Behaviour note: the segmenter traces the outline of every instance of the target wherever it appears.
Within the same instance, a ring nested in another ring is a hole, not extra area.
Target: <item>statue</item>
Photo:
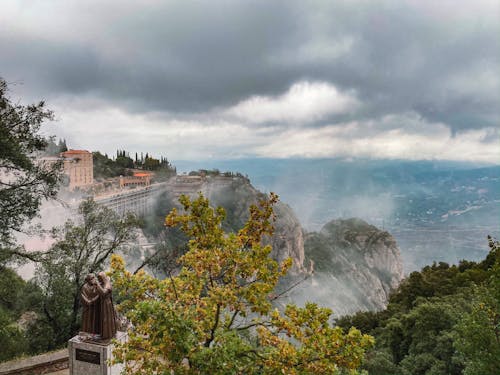
[[[83,308],[82,311],[82,325],[81,330],[88,333],[93,334],[98,334],[99,328],[98,326],[100,318],[100,313],[99,294],[96,287],[96,277],[92,274],[88,274],[85,279],[85,283],[82,288],[81,293],[81,300]]]
[[[112,300],[112,287],[111,282],[104,272],[100,272],[96,278],[93,274],[89,274],[85,279],[85,283],[82,288],[81,297],[83,307],[82,316],[82,331],[92,334],[99,335],[101,340],[106,340],[115,337],[117,330],[117,318],[115,309]]]

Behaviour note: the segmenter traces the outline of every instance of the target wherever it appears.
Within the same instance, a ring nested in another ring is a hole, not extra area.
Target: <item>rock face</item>
[[[281,286],[286,290],[288,285],[309,274],[312,267],[315,272],[289,294],[291,299],[298,303],[310,301],[331,307],[336,314],[340,315],[362,310],[373,310],[385,308],[390,291],[397,287],[403,276],[403,269],[399,250],[393,237],[388,233],[358,219],[334,220],[325,225],[319,233],[309,233],[305,235],[300,223],[292,209],[280,201],[275,208],[276,218],[274,236],[269,240],[273,248],[272,257],[280,262],[289,257],[293,260],[291,275],[284,280]],[[173,191],[177,194],[169,193],[161,199],[170,201],[169,205],[178,205],[176,198],[180,191],[193,197],[202,192],[210,201],[213,206],[223,206],[226,211],[226,219],[223,225],[226,231],[235,231],[241,228],[248,218],[248,207],[265,196],[252,186],[248,179],[240,177],[216,178],[198,178],[197,184],[174,186]],[[163,216],[167,211],[167,205],[159,210]]]
[[[225,177],[221,176],[215,177],[208,176],[203,178],[198,178],[195,183],[189,185],[172,183],[169,188],[171,192],[176,192],[168,197],[172,205],[178,205],[177,198],[180,192],[195,198],[200,191],[209,199],[212,206],[222,206],[226,211],[226,219],[223,224],[225,231],[236,231],[243,227],[249,216],[249,208],[251,204],[256,204],[260,199],[265,198],[264,194],[253,187],[245,177]],[[299,221],[291,208],[282,202],[278,202],[274,209],[277,219],[274,224],[275,232],[271,239],[266,240],[272,245],[273,250],[271,256],[279,262],[291,257],[293,261],[292,274],[299,274],[303,272],[304,254],[304,240],[303,231]]]
[[[308,282],[294,294],[295,298],[304,299],[308,297],[316,300],[332,308],[336,314],[341,315],[361,310],[377,310],[382,309],[386,306],[390,292],[399,284],[403,277],[403,269],[400,252],[394,239],[389,233],[381,230],[359,219],[350,219],[346,220],[334,220],[325,225],[319,233],[308,233],[305,239],[305,256],[314,263],[314,274]]]
[[[281,262],[289,257],[291,257],[293,261],[292,273],[305,273],[304,262],[305,257],[304,250],[304,237],[303,230],[298,219],[292,209],[287,205],[281,202],[280,201],[275,209],[275,213],[277,218],[275,225],[275,233],[272,239],[273,250],[272,254],[275,259]]]
[[[227,222],[228,230],[237,230],[242,227],[248,218],[250,205],[255,204],[261,199],[265,197],[265,195],[253,187],[247,180],[235,177],[230,185],[220,185],[216,188],[208,182],[205,192],[210,201],[214,206],[219,205],[225,208],[227,216]],[[274,234],[270,240],[273,249],[271,256],[279,262],[281,262],[289,257],[293,259],[293,267],[291,272],[300,274],[303,270],[304,256],[304,240],[303,231],[299,221],[291,208],[282,202],[278,202],[275,207],[276,221],[274,224],[275,230]]]

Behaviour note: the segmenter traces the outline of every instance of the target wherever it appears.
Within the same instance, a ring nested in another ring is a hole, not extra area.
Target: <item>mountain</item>
[[[393,236],[360,219],[351,218],[345,220],[339,219],[330,221],[318,232],[308,233],[305,238],[305,257],[314,263],[314,273],[309,282],[291,297],[295,299],[302,299],[314,296],[324,305],[331,307],[337,314],[341,315],[361,310],[380,310],[386,306],[390,294],[399,284],[403,277],[403,266],[399,249]]]
[[[307,279],[291,292],[290,297],[299,302],[309,300],[333,307],[337,313],[351,313],[358,310],[381,309],[386,305],[390,291],[396,288],[403,276],[400,253],[393,236],[359,219],[341,220],[334,220],[325,225],[319,233],[306,233],[292,208],[283,202],[278,202],[275,208],[276,219],[274,236],[269,240],[273,248],[271,256],[279,262],[291,256],[293,264],[290,274],[280,286],[282,291],[302,279]],[[237,231],[248,219],[248,208],[265,195],[254,187],[247,178],[240,176],[216,176],[204,175],[179,177],[171,182],[167,190],[159,199],[157,207],[159,220],[163,219],[169,208],[176,206],[176,198],[180,193],[195,196],[201,191],[208,198],[213,206],[223,206],[226,211],[226,220],[223,225],[226,231]],[[174,246],[184,240],[169,229],[163,229],[164,238],[177,238],[179,242],[169,244]],[[310,275],[313,268],[314,274]]]
[[[460,259],[481,260],[486,254],[486,235],[500,236],[500,190],[498,186],[500,179],[500,166],[442,161],[336,159],[246,159],[223,161],[212,161],[208,160],[197,162],[198,167],[238,171],[248,176],[256,188],[264,192],[275,191],[297,213],[303,227],[310,231],[317,231],[329,220],[357,217],[388,231],[395,237],[400,247],[406,274],[436,260],[456,264]],[[191,167],[193,163],[175,162],[179,171]]]
[[[215,207],[220,206],[226,210],[226,218],[223,224],[223,229],[229,232],[239,230],[246,222],[249,216],[249,207],[267,196],[254,188],[248,179],[242,176],[223,176],[217,175],[199,176],[179,176],[170,180],[166,189],[158,198],[153,214],[145,219],[146,223],[145,232],[151,242],[166,241],[170,248],[181,248],[186,240],[176,228],[165,228],[163,224],[165,216],[173,207],[181,208],[177,198],[182,194],[188,195],[192,198],[201,193],[210,200],[210,204]],[[280,262],[290,257],[293,261],[292,273],[299,274],[304,272],[304,244],[303,231],[299,221],[292,209],[286,204],[280,201],[274,208],[276,218],[274,235],[267,241],[271,244],[273,249],[271,256]]]

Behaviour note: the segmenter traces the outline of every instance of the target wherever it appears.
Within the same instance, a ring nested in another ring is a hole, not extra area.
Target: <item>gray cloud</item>
[[[342,92],[352,92],[360,103],[354,112],[332,114],[304,125],[314,127],[350,121],[367,121],[393,114],[414,112],[430,123],[443,123],[455,131],[499,126],[500,118],[500,43],[500,7],[496,1],[463,2],[451,1],[376,1],[327,2],[269,1],[236,2],[226,1],[194,3],[182,1],[161,2],[152,0],[145,2],[110,1],[60,1],[49,2],[21,2],[7,1],[0,18],[0,75],[11,81],[23,81],[30,95],[50,99],[71,95],[92,97],[135,113],[162,112],[188,117],[232,107],[253,96],[270,97],[282,95],[298,81],[326,82]]]

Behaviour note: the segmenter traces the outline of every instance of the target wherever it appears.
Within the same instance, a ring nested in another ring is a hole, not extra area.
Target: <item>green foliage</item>
[[[79,204],[79,222],[67,221],[63,227],[53,229],[52,234],[56,242],[40,260],[36,269],[36,283],[40,287],[43,297],[40,302],[40,309],[42,313],[37,321],[37,326],[32,328],[33,336],[45,332],[37,343],[39,350],[51,350],[66,342],[78,329],[78,313],[80,305],[80,293],[85,277],[89,273],[101,271],[106,266],[110,256],[136,237],[132,229],[138,226],[138,220],[131,214],[124,217],[120,217],[110,209],[98,205],[91,198]]]
[[[0,360],[7,360],[23,354],[29,354],[38,352],[38,347],[35,342],[47,333],[41,332],[37,335],[31,335],[31,323],[28,319],[34,319],[41,313],[40,306],[41,292],[39,288],[31,282],[26,282],[16,274],[14,270],[0,266],[0,349]],[[17,323],[25,320],[22,325]]]
[[[0,361],[8,360],[27,351],[27,341],[23,333],[19,328],[11,316],[9,312],[0,307]]]
[[[14,243],[12,235],[13,231],[21,231],[24,224],[36,216],[42,200],[55,197],[59,180],[60,164],[47,165],[36,161],[37,154],[44,150],[48,142],[38,133],[43,122],[52,119],[52,112],[46,109],[44,102],[26,106],[12,103],[7,94],[8,90],[6,82],[0,78],[0,262],[6,261],[19,252],[12,250]]]
[[[155,178],[158,180],[163,180],[172,176],[176,173],[175,169],[167,159],[163,157],[156,159],[146,154],[146,157],[138,158],[136,153],[135,160],[131,158],[128,152],[124,150],[117,150],[116,156],[113,160],[106,155],[102,155],[99,151],[93,153],[94,177],[99,178],[106,178],[131,175],[134,168],[152,171],[155,171]]]
[[[21,329],[17,326],[16,321],[20,315],[22,303],[20,299],[22,298],[22,294],[25,283],[14,271],[6,267],[0,266],[0,349],[0,361],[11,359],[13,357],[27,351],[27,342]]]
[[[272,307],[272,293],[280,277],[284,275],[291,264],[290,258],[281,265],[269,257],[271,247],[262,245],[263,236],[270,236],[273,230],[273,207],[278,197],[272,194],[269,198],[251,206],[249,219],[237,233],[226,233],[221,226],[226,213],[221,207],[214,209],[202,195],[192,201],[183,195],[180,200],[184,210],[180,213],[174,208],[166,219],[167,226],[179,226],[189,238],[188,250],[179,260],[180,272],[161,281],[140,271],[133,275],[127,271],[121,258],[113,257],[111,267],[112,279],[122,301],[120,308],[130,320],[134,327],[129,333],[129,342],[117,345],[115,353],[117,361],[126,362],[126,373],[225,374],[272,374],[281,373],[294,374],[339,373],[344,370],[354,373],[361,363],[365,350],[373,344],[372,338],[362,334],[355,328],[345,334],[342,329],[329,324],[331,311],[311,304],[301,308],[289,304],[283,314]]]
[[[389,350],[376,350],[368,352],[366,356],[363,368],[367,370],[370,375],[400,375],[400,371],[398,366],[394,364],[392,355]]]
[[[463,316],[457,327],[455,346],[462,357],[465,364],[465,369],[464,374],[480,374],[491,375],[500,373],[500,246],[498,242],[494,241],[490,237],[489,242],[491,251],[486,261],[490,266],[489,271],[490,276],[485,286],[477,290],[471,311]]]
[[[130,173],[126,171],[127,166],[127,161],[123,160],[119,163],[111,159],[107,155],[103,155],[98,151],[93,153],[93,172],[95,178],[103,177],[104,178],[117,177],[121,175],[127,175]]]
[[[377,341],[377,347],[368,354],[364,368],[375,374],[469,374],[500,374],[500,310],[499,285],[500,280],[498,243],[490,240],[490,252],[484,261],[479,263],[462,261],[458,266],[450,266],[445,263],[433,264],[409,275],[391,296],[387,310],[380,312],[364,312],[339,319],[337,323],[344,328],[354,326],[374,335]]]
[[[0,265],[0,306],[6,310],[16,315],[22,310],[22,295],[25,285],[26,284],[22,278],[17,275],[15,271],[9,268]]]

